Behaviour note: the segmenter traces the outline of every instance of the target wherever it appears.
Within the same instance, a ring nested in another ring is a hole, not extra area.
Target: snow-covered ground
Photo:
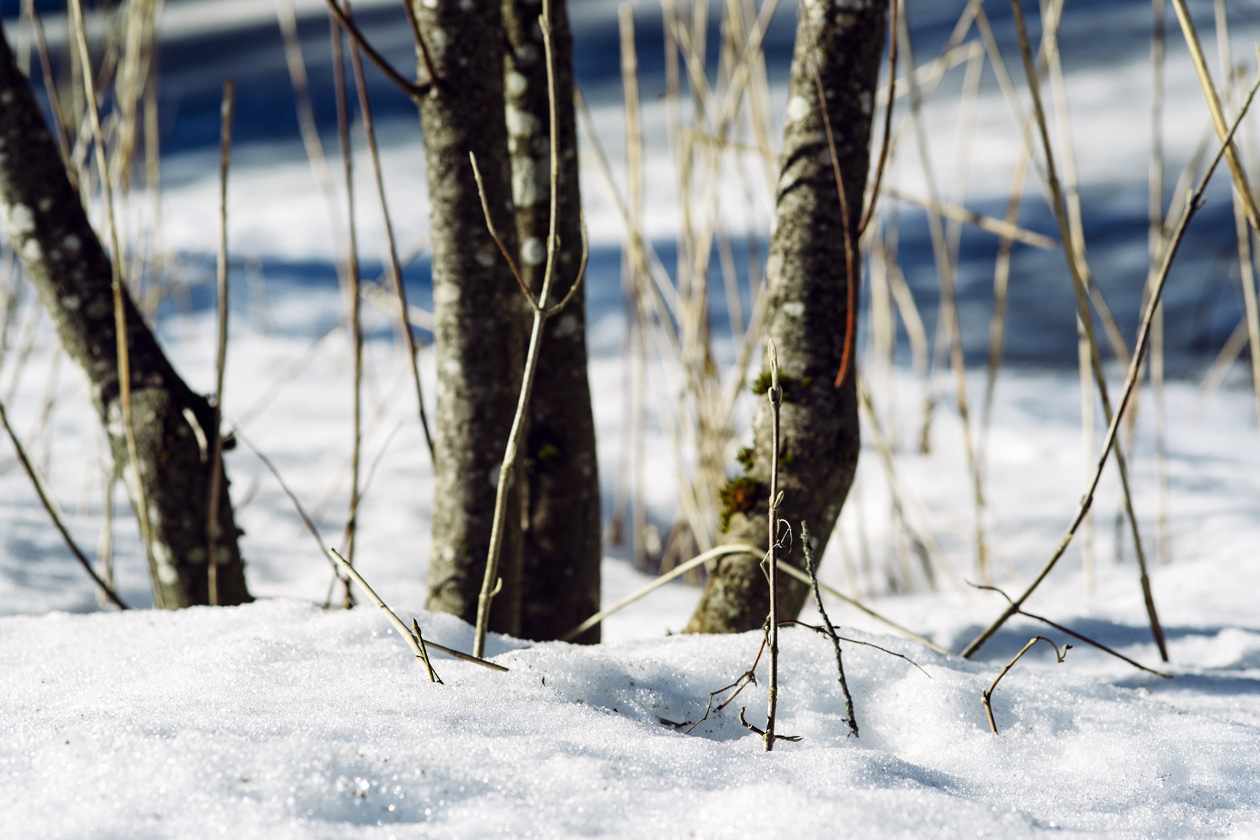
[[[351,363],[344,332],[317,338],[342,316],[326,212],[294,133],[260,116],[277,102],[293,107],[282,65],[252,3],[217,14],[202,0],[180,0],[167,13],[180,50],[162,62],[193,126],[173,129],[162,237],[185,254],[213,253],[216,152],[197,138],[197,103],[216,103],[222,73],[195,63],[229,40],[240,48],[244,127],[233,170],[234,309],[224,408],[243,441],[228,457],[254,605],[172,613],[104,608],[63,545],[5,443],[0,461],[0,838],[785,837],[1260,837],[1260,429],[1243,369],[1212,395],[1200,392],[1203,345],[1213,354],[1233,326],[1212,284],[1233,229],[1228,211],[1204,217],[1175,288],[1169,334],[1183,378],[1168,387],[1167,563],[1157,559],[1160,502],[1151,396],[1145,392],[1130,454],[1135,497],[1171,661],[1161,664],[1147,624],[1131,539],[1115,542],[1116,482],[1110,470],[1095,501],[1094,572],[1082,570],[1083,533],[1027,607],[1174,678],[1148,674],[1028,618],[1010,622],[973,661],[932,651],[837,601],[826,602],[840,633],[861,736],[850,737],[830,643],[804,628],[784,629],[778,732],[802,737],[768,753],[737,717],[765,722],[765,666],[735,700],[700,723],[711,693],[735,682],[755,660],[760,636],[680,637],[699,590],[673,583],[605,621],[605,643],[593,649],[492,637],[488,654],[507,674],[435,656],[444,685],[433,685],[375,607],[324,611],[332,570],[253,447],[268,455],[332,544],[339,542],[349,480]],[[911,370],[870,371],[886,433],[896,435],[895,470],[905,516],[940,547],[936,591],[897,552],[887,474],[868,431],[858,480],[821,574],[824,581],[955,652],[1001,612],[1001,596],[974,590],[974,515],[961,431],[946,376],[938,375],[931,454],[916,452],[921,387]],[[1071,521],[1084,482],[1079,383],[1039,309],[1072,311],[1059,255],[1023,256],[1026,322],[1012,339],[1025,365],[1003,368],[986,445],[986,531],[998,582],[1013,595],[1037,572]],[[373,476],[359,516],[356,565],[382,596],[435,642],[470,650],[472,630],[454,618],[423,611],[432,482],[410,390],[388,317],[369,313],[366,450]],[[1095,260],[1117,284],[1145,278],[1145,141],[1125,133],[1145,120],[1143,28],[1120,25],[1145,4],[1113,1],[1103,16],[1115,67],[1079,46],[1064,55],[1084,68],[1072,79],[1083,174],[1101,199],[1085,205]],[[85,549],[98,543],[105,449],[76,372],[56,360],[45,330],[25,358],[12,349],[0,365],[0,395]],[[593,237],[591,369],[606,504],[610,511],[624,421],[616,224],[592,167],[586,174]],[[575,0],[581,73],[610,153],[620,144],[616,79],[581,38],[616,49],[614,3]],[[414,117],[384,116],[385,162],[403,246],[423,240],[424,200]],[[161,334],[179,369],[202,391],[213,382],[213,326],[203,286],[163,310]],[[1170,170],[1183,166],[1206,119],[1182,52],[1172,55]],[[137,608],[151,603],[134,525],[120,509],[114,531],[120,595]],[[652,520],[666,528],[676,515],[669,446],[651,425],[648,495]],[[997,121],[988,126],[969,200],[1000,216],[1010,162],[989,146]],[[911,283],[933,309],[927,235],[910,220],[900,246]],[[1074,646],[1060,664],[1040,642],[1004,678],[993,695],[994,736],[980,699],[1010,658],[1037,633]],[[603,563],[606,604],[646,584],[620,546]],[[964,237],[962,286],[981,302],[991,254]],[[939,46],[953,18],[924,6],[915,32]],[[649,194],[658,235],[667,236],[676,212],[667,190]],[[380,247],[373,197],[362,193],[366,252]],[[35,309],[26,301],[9,340],[20,350]],[[384,32],[379,3],[362,3],[366,20]],[[914,166],[905,165],[898,186],[916,193]],[[1234,36],[1255,40],[1245,8]],[[645,116],[652,130],[664,130],[659,102]],[[1030,199],[1028,225],[1051,232]],[[1056,340],[1075,352],[1071,319]],[[421,371],[432,394],[432,357],[425,351]],[[983,379],[973,373],[968,389],[978,404]],[[298,10],[314,19],[320,3],[302,0]],[[211,261],[190,264],[190,277],[204,276]],[[932,105],[947,120],[954,103]]]

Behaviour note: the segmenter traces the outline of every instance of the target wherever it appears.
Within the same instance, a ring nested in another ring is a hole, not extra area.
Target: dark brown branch
[[[871,221],[877,203],[882,179],[891,145],[891,129],[896,91],[897,45],[897,34],[899,0],[890,0],[889,45],[889,82],[888,99],[885,114],[884,127],[877,164],[873,176],[869,202],[858,225],[857,234],[860,238]]]
[[[429,94],[434,86],[433,81],[424,83],[408,80],[380,54],[354,22],[338,4],[336,0],[326,0],[330,15],[341,28],[381,71],[392,82],[410,98],[417,100]]]

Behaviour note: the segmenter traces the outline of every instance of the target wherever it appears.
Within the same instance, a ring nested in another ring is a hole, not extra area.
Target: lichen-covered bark
[[[429,608],[455,614],[474,622],[492,529],[497,480],[511,424],[521,377],[525,321],[516,284],[486,226],[468,153],[476,155],[495,225],[510,250],[515,248],[503,97],[504,41],[498,0],[444,0],[434,3],[416,1],[412,4],[440,81],[420,104],[429,185],[437,370],[434,524],[429,574]],[[507,514],[499,569],[504,584],[493,605],[491,630],[516,634],[520,626],[521,521],[519,494],[513,491]]]
[[[599,609],[601,545],[599,483],[587,365],[584,294],[581,288],[563,311],[545,324],[531,403],[524,459],[525,521],[521,635],[536,640],[557,639]],[[503,14],[508,47],[505,75],[506,111],[519,252],[518,264],[526,282],[538,293],[543,280],[550,215],[550,158],[548,81],[540,19],[542,0],[503,0]],[[559,159],[558,219],[559,252],[549,305],[559,301],[575,281],[581,260],[580,196],[576,129],[573,102],[572,43],[565,0],[549,0],[556,94]],[[597,625],[577,641],[596,644],[600,637]]]
[[[94,403],[107,432],[115,465],[119,465],[134,509],[140,516],[138,479],[142,481],[150,533],[151,578],[156,606],[167,609],[208,603],[207,565],[208,541],[207,520],[210,465],[185,414],[191,415],[206,434],[212,433],[213,413],[207,399],[191,391],[175,372],[126,293],[123,298],[131,377],[131,412],[138,462],[132,463],[126,442],[121,401],[111,266],[71,184],[28,82],[17,68],[0,25],[0,200],[9,237],[69,356],[86,372]],[[218,604],[249,602],[232,509],[224,480],[219,509]]]
[[[777,211],[768,264],[770,308],[767,331],[776,344],[783,388],[778,488],[785,493],[779,513],[799,539],[801,520],[807,521],[816,541],[815,556],[821,557],[851,483],[858,458],[859,430],[854,371],[839,389],[832,387],[842,356],[849,284],[859,281],[846,275],[843,219],[814,74],[821,76],[855,238],[869,162],[869,136],[885,23],[887,0],[805,0],[800,4],[777,192]],[[686,632],[741,632],[763,625],[769,610],[768,587],[758,556],[730,555],[717,564]],[[739,502],[729,512],[728,540],[765,548],[771,441],[769,405],[762,388],[754,426],[754,447],[744,460],[747,476],[738,493],[724,494]],[[780,620],[796,617],[808,593],[805,585],[781,577],[779,588]],[[799,545],[779,555],[796,566],[804,565]]]

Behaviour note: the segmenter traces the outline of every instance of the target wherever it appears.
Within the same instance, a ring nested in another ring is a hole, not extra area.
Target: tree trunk
[[[516,251],[503,96],[504,43],[499,0],[466,0],[432,3],[414,0],[413,8],[440,82],[420,103],[430,201],[430,225],[437,367],[434,522],[429,574],[429,607],[475,621],[494,515],[496,486],[521,380],[524,340],[520,292],[486,225],[468,153],[476,154],[494,224],[510,253]],[[516,635],[520,628],[521,522],[519,492],[513,491],[507,513],[500,563],[502,588],[494,602],[490,629]],[[422,79],[428,71],[420,56]]]
[[[805,0],[800,6],[778,187],[776,220],[767,267],[770,311],[767,330],[777,347],[783,393],[778,486],[785,494],[779,514],[799,540],[801,520],[807,521],[815,540],[814,555],[821,558],[853,478],[860,449],[855,371],[851,370],[841,388],[832,387],[841,363],[850,284],[858,284],[859,276],[847,277],[844,226],[847,222],[853,240],[855,273],[859,273],[856,240],[869,160],[869,137],[888,0]],[[763,384],[759,384],[753,448],[743,460],[747,474],[728,483],[722,497],[729,540],[758,546],[758,556],[731,555],[718,562],[686,632],[741,632],[762,626],[770,609],[767,582],[760,564],[766,545],[768,492],[771,455],[770,409]],[[816,79],[821,78],[849,212],[844,219],[831,163]],[[783,578],[778,587],[780,620],[796,617],[808,594],[805,585]],[[802,554],[796,546],[780,559],[803,566]]]
[[[148,555],[155,605],[163,609],[209,603],[207,522],[211,464],[197,434],[213,434],[214,413],[206,397],[193,393],[174,371],[124,289],[122,299],[129,355],[132,427],[138,459],[134,463],[130,457],[122,408],[112,269],[73,187],[26,78],[19,72],[0,25],[0,197],[11,242],[52,321],[65,351],[86,372],[94,404],[109,437],[112,456],[123,476],[134,511],[149,527]],[[235,522],[224,479],[219,500],[217,579],[218,603],[228,605],[251,601],[246,587]]]
[[[584,293],[581,288],[563,311],[546,322],[531,403],[524,459],[525,531],[521,635],[532,640],[558,639],[599,609],[601,545],[599,481],[587,366]],[[537,295],[543,284],[550,217],[550,163],[548,79],[540,20],[541,0],[503,0],[503,10],[508,49],[505,71],[506,110],[519,252],[518,265],[524,280]],[[545,0],[550,3],[559,153],[558,218],[559,251],[551,297],[544,305],[554,305],[568,292],[577,276],[581,263],[580,189],[573,93],[572,42],[564,0]],[[598,643],[601,634],[597,625],[577,640],[584,643]]]

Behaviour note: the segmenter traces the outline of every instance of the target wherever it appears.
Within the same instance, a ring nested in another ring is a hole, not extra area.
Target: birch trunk
[[[770,305],[767,332],[777,346],[783,392],[778,487],[786,494],[778,513],[798,538],[802,519],[815,537],[814,556],[821,558],[853,478],[860,444],[854,369],[839,389],[832,386],[841,363],[850,286],[860,279],[847,276],[844,227],[848,223],[856,252],[856,224],[860,217],[868,167],[871,118],[882,50],[887,0],[805,0],[800,4],[778,185],[776,220],[768,262]],[[769,611],[768,586],[760,561],[767,542],[766,517],[771,456],[771,413],[762,387],[754,427],[754,442],[746,476],[727,485],[728,540],[758,546],[758,556],[730,555],[720,561],[707,584],[686,632],[741,632],[762,626]],[[842,213],[815,78],[821,78],[849,212],[847,222]],[[779,590],[779,620],[795,618],[807,597],[807,587],[793,580],[781,579]],[[803,566],[798,545],[780,559]]]
[[[525,321],[516,284],[486,225],[468,153],[476,154],[495,226],[511,253],[516,250],[503,97],[504,40],[499,0],[444,0],[434,3],[413,1],[413,8],[440,81],[420,103],[428,176],[437,370],[434,521],[429,573],[429,607],[474,621],[492,531],[497,481],[521,380]],[[519,492],[513,491],[507,514],[499,569],[504,586],[494,601],[490,629],[516,635],[520,629],[521,520]],[[421,78],[428,73],[419,56]]]
[[[594,428],[588,379],[585,328],[585,296],[581,288],[565,309],[546,323],[531,403],[524,461],[525,497],[524,573],[522,583],[522,636],[537,640],[556,640],[599,609],[601,552],[600,499]],[[541,0],[503,0],[503,11],[508,47],[505,75],[506,108],[519,255],[518,264],[524,280],[537,294],[543,285],[550,215],[550,160],[548,79],[540,20]],[[548,305],[554,305],[567,293],[577,276],[581,262],[580,191],[573,92],[572,43],[565,0],[546,0],[550,5],[556,96],[559,169],[557,234],[559,238],[558,262]],[[596,644],[600,638],[598,625],[577,641]]]
[[[0,200],[10,240],[55,327],[64,350],[88,377],[92,400],[108,436],[113,459],[124,479],[134,511],[148,523],[150,572],[155,603],[160,608],[175,608],[208,603],[208,509],[211,463],[197,436],[213,434],[214,411],[206,398],[191,391],[173,369],[125,290],[121,294],[129,354],[131,411],[137,461],[130,456],[122,410],[112,266],[88,220],[26,78],[18,70],[0,24]],[[217,576],[217,603],[227,605],[249,601],[235,521],[224,478],[219,501]]]

